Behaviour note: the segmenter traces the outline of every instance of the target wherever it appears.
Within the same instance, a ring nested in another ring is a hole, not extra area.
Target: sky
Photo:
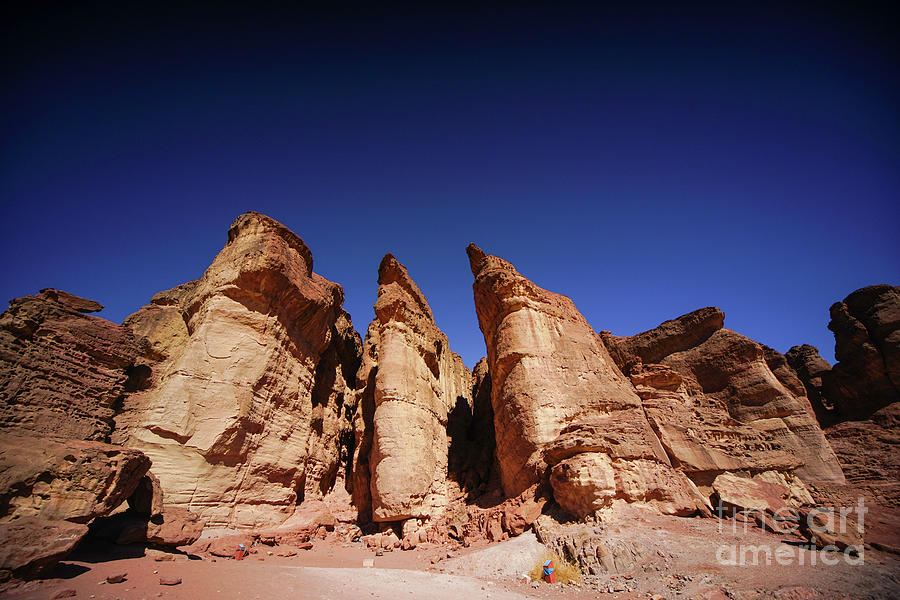
[[[405,264],[433,308],[436,322],[470,368],[486,351],[476,317],[465,247],[470,241],[509,261],[539,286],[569,296],[595,329],[628,336],[703,306],[718,306],[726,312],[725,326],[783,352],[795,344],[811,343],[833,362],[828,306],[867,284],[900,283],[900,55],[891,3],[567,3],[473,3],[361,6],[350,3],[147,3],[141,7],[85,1],[68,6],[45,2],[3,4],[0,145],[0,298],[6,300],[53,286],[105,304],[100,316],[119,322],[159,291],[200,276],[224,244],[230,221],[248,209],[265,213],[294,230],[312,250],[315,271],[345,288],[345,307],[362,335],[373,315],[379,261],[389,251]]]

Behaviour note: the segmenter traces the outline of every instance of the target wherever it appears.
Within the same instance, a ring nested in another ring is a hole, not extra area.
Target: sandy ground
[[[385,599],[424,598],[440,600],[545,598],[559,600],[610,598],[633,600],[698,598],[710,600],[769,598],[789,600],[840,598],[900,598],[900,562],[895,554],[867,552],[862,564],[827,564],[821,558],[833,560],[838,557],[799,548],[769,533],[742,532],[737,538],[716,528],[714,520],[680,519],[673,531],[671,520],[665,521],[668,527],[655,529],[653,523],[643,523],[644,542],[668,549],[657,558],[647,560],[636,573],[587,577],[580,586],[551,585],[523,580],[522,573],[537,562],[544,549],[530,533],[500,544],[479,543],[463,550],[429,545],[408,552],[394,551],[378,556],[358,543],[347,543],[335,538],[316,541],[314,548],[289,557],[277,556],[280,547],[259,546],[244,560],[171,554],[172,560],[156,561],[161,552],[144,553],[142,548],[87,544],[61,564],[52,577],[9,589],[1,596],[11,599],[51,599],[67,589],[76,597],[99,600],[164,599],[196,600],[207,599]],[[793,554],[792,564],[722,565],[715,555],[730,539]],[[122,583],[106,583],[107,576],[126,573]],[[180,585],[160,585],[160,578],[181,578]]]

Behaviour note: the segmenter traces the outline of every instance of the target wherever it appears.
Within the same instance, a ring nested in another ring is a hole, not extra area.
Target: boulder
[[[772,514],[785,510],[789,507],[785,501],[789,494],[788,489],[780,485],[726,473],[717,476],[712,485],[715,495],[723,507],[731,507],[742,510],[752,510],[766,512]]]
[[[5,571],[18,578],[29,579],[44,575],[71,552],[88,531],[88,527],[83,524],[31,516],[25,516],[10,522],[0,523],[0,573]]]
[[[801,533],[819,548],[835,547],[843,551],[849,548],[857,552],[862,552],[864,543],[864,528],[853,513],[843,514],[838,510],[825,507],[809,507],[801,511],[799,523]]]
[[[76,523],[87,523],[96,517],[108,514],[124,502],[133,492],[150,467],[150,460],[140,451],[98,442],[75,440],[62,440],[6,434],[0,439],[0,503],[3,520],[33,517],[51,520],[64,520]]]
[[[58,290],[46,289],[37,294],[11,300],[9,309],[0,316],[0,430],[37,436],[107,441],[113,427],[114,405],[124,394],[141,386],[149,367],[140,364],[146,351],[146,343],[128,328],[85,313],[101,310],[103,305]]]
[[[378,298],[374,306],[376,316],[367,330],[363,362],[357,379],[367,384],[361,395],[373,404],[362,411],[372,410],[369,422],[366,414],[360,415],[359,450],[356,459],[356,470],[367,470],[370,475],[368,490],[357,490],[354,500],[358,506],[370,501],[372,519],[377,522],[395,522],[415,518],[437,518],[447,503],[448,456],[450,441],[448,433],[455,410],[472,415],[472,376],[460,357],[450,350],[448,339],[435,324],[428,302],[403,265],[389,254],[382,259],[378,273]]]
[[[298,236],[276,221],[257,212],[239,216],[230,227],[226,245],[199,279],[158,294],[146,306],[125,321],[131,329],[146,337],[157,358],[148,389],[129,395],[116,419],[114,441],[143,450],[153,459],[154,471],[166,493],[166,504],[193,510],[212,527],[252,527],[278,525],[291,515],[300,500],[321,497],[334,487],[350,437],[350,416],[355,410],[354,377],[359,365],[360,341],[343,306],[343,288],[314,273],[311,251]]]

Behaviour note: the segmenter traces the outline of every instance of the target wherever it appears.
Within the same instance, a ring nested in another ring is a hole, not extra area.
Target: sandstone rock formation
[[[828,379],[829,392],[836,400],[836,409],[841,420],[860,420],[868,418],[875,411],[900,400],[900,288],[888,285],[876,285],[857,290],[830,308],[831,320],[828,326],[835,334],[835,364]]]
[[[149,459],[138,451],[98,442],[71,440],[39,439],[8,433],[3,435],[0,456],[0,522],[8,522],[27,517],[85,523],[98,516],[106,515],[120,505],[131,495],[151,465]]]
[[[843,482],[843,475],[834,454],[816,422],[803,387],[781,354],[723,327],[724,313],[710,306],[662,324],[653,330],[623,338],[603,332],[603,338],[622,368],[629,373],[649,419],[673,463],[700,485],[708,485],[716,475],[728,471],[794,473],[807,482]]]
[[[383,258],[378,271],[378,298],[374,306],[376,315],[367,332],[363,360],[357,380],[366,384],[362,392],[361,410],[357,418],[357,443],[355,503],[367,514],[366,504],[371,502],[371,518],[377,522],[395,522],[438,518],[448,503],[448,456],[451,440],[447,431],[455,409],[472,414],[472,376],[460,357],[450,350],[447,337],[437,327],[426,299],[406,270],[391,254]]]
[[[826,381],[831,371],[831,365],[821,357],[817,348],[807,344],[799,346],[793,346],[785,355],[787,361],[797,374],[803,384],[818,421],[823,427],[833,422],[836,416],[834,406],[825,390]]]
[[[343,288],[314,273],[311,253],[301,239],[281,224],[256,212],[239,216],[230,227],[226,245],[200,279],[156,295],[149,305],[125,321],[134,332],[147,337],[156,358],[150,389],[130,395],[116,421],[114,441],[142,450],[150,456],[169,505],[191,509],[212,526],[252,526],[281,523],[304,497],[322,496],[333,487],[340,471],[342,449],[349,433],[349,416],[354,410],[351,393],[359,358],[359,339],[342,307]]]
[[[147,368],[137,364],[144,350],[140,340],[129,329],[100,318],[84,314],[101,310],[103,305],[58,290],[44,289],[39,294],[11,300],[9,310],[0,315],[0,429],[43,436],[103,441],[109,441],[117,401],[141,384],[141,373]]]
[[[832,306],[829,327],[835,334],[835,355],[839,362],[832,369],[813,347],[806,345],[792,347],[787,356],[815,403],[816,413],[849,481],[870,499],[883,507],[900,507],[900,455],[898,451],[900,420],[900,288],[887,285],[876,285],[857,290]]]
[[[87,523],[97,517],[109,514],[131,495],[150,465],[149,459],[140,452],[98,442],[24,436],[7,431],[0,439],[0,581],[4,573],[27,578],[39,576],[72,551],[88,530]]]
[[[508,261],[484,254],[474,243],[467,250],[475,281],[473,287],[479,324],[484,335],[491,380],[497,455],[503,487],[507,496],[514,496],[548,476],[557,502],[571,513],[582,517],[618,499],[653,504],[657,510],[672,514],[689,514],[703,509],[703,500],[689,479],[674,469],[644,414],[639,397],[616,365],[604,344],[567,297],[543,290],[518,273]]]

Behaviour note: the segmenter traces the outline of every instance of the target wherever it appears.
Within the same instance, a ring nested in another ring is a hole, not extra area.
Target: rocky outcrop
[[[504,492],[511,497],[548,476],[556,501],[571,513],[582,517],[619,499],[652,504],[658,510],[673,514],[686,514],[702,510],[703,501],[687,478],[673,470],[667,456],[645,416],[640,400],[629,380],[623,376],[605,346],[568,297],[543,290],[518,273],[508,261],[484,254],[474,243],[467,249],[475,281],[473,287],[478,321],[484,335],[491,379],[497,456]]]
[[[151,458],[168,504],[195,512],[210,525],[247,527],[281,523],[303,498],[322,496],[336,484],[349,431],[354,397],[351,393],[359,361],[360,341],[342,307],[343,288],[314,273],[311,253],[301,239],[281,224],[256,212],[238,216],[229,229],[227,243],[201,278],[155,296],[149,305],[125,320],[130,329],[146,337],[156,358],[149,389],[129,396],[116,420],[114,441],[143,450]]]
[[[392,255],[387,254],[381,262],[378,273],[378,298],[374,307],[376,315],[367,332],[363,360],[358,377],[366,386],[360,393],[363,399],[357,421],[358,450],[356,460],[357,481],[354,502],[367,514],[365,505],[371,502],[371,517],[376,523],[438,518],[448,503],[448,453],[453,440],[448,434],[454,412],[472,415],[472,376],[460,357],[450,350],[447,337],[437,327],[426,299],[406,270]]]
[[[793,347],[786,355],[808,391],[817,415],[849,481],[872,501],[884,507],[900,507],[900,434],[900,313],[900,288],[887,285],[875,285],[854,291],[842,301],[832,305],[829,327],[835,334],[835,356],[839,362],[832,368],[819,355],[814,347],[806,345]]]
[[[708,485],[716,475],[728,471],[795,473],[807,482],[843,482],[841,468],[814,417],[803,386],[781,354],[723,327],[724,315],[719,309],[708,307],[664,323],[653,330],[623,338],[604,332],[602,336],[623,369],[627,369],[643,404],[647,416],[675,466],[701,485]]]
[[[876,285],[857,290],[846,297],[843,302],[836,303],[830,308],[831,320],[828,327],[835,335],[835,357],[837,361],[827,379],[828,394],[832,397],[839,420],[863,420],[879,409],[900,400],[900,288],[888,285]]]
[[[75,523],[87,523],[96,517],[106,515],[123,503],[131,495],[151,465],[149,459],[139,451],[92,441],[40,439],[12,434],[5,434],[2,439],[2,451],[0,455],[0,522],[8,522],[28,517],[50,520],[63,520]]]
[[[37,294],[12,300],[8,311],[0,315],[0,429],[35,435],[102,441],[109,441],[116,404],[125,394],[141,385],[146,367],[139,364],[146,349],[130,329],[85,313],[100,311],[103,305],[58,290],[46,289]]]
[[[825,389],[825,384],[831,370],[831,365],[821,357],[817,348],[807,344],[792,347],[785,355],[789,364],[794,370],[804,386],[811,405],[819,422],[823,427],[832,423],[835,417],[834,406]]]

